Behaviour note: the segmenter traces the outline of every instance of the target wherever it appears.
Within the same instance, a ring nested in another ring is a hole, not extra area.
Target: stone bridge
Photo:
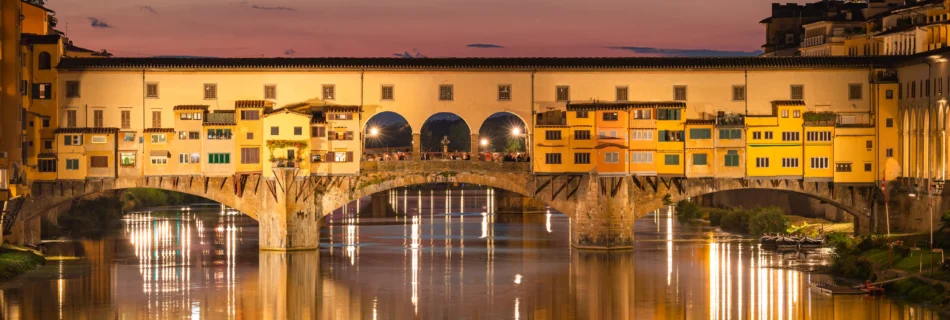
[[[130,188],[156,188],[200,196],[229,206],[259,221],[260,225],[260,249],[265,250],[292,250],[315,249],[319,243],[319,220],[336,209],[359,198],[395,188],[432,183],[458,183],[482,185],[517,193],[565,214],[571,219],[572,244],[578,248],[601,249],[630,249],[634,244],[633,224],[638,218],[662,207],[666,203],[717,192],[744,189],[773,189],[804,194],[835,206],[853,215],[857,231],[865,233],[870,231],[880,191],[872,186],[835,185],[828,182],[808,182],[800,180],[758,180],[718,178],[698,179],[628,176],[605,176],[594,173],[579,174],[537,175],[530,172],[528,163],[448,161],[410,161],[364,162],[361,176],[298,176],[296,169],[274,168],[275,178],[262,178],[260,174],[219,177],[183,176],[126,177],[98,180],[33,182],[31,196],[8,201],[3,229],[10,232],[8,240],[21,243],[35,243],[39,241],[40,219],[46,213],[68,209],[74,200]]]

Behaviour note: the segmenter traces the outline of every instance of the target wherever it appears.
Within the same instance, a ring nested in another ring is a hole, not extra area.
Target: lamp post
[[[481,138],[480,141],[480,146],[482,150],[482,152],[487,152],[489,141],[488,143],[488,139],[484,138]],[[481,155],[475,155],[479,160],[480,162],[481,160]],[[486,160],[491,160],[490,157]]]
[[[524,146],[525,150],[525,154],[527,155],[527,140],[526,142],[527,137],[527,133],[522,133],[521,128],[519,127],[513,127],[511,131],[512,136],[513,136],[517,138],[519,142],[521,142],[521,138],[525,138],[525,142]]]

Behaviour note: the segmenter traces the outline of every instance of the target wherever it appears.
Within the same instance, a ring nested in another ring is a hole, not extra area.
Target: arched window
[[[41,52],[39,55],[38,60],[38,68],[42,70],[46,70],[51,69],[51,56],[49,53],[45,52]]]

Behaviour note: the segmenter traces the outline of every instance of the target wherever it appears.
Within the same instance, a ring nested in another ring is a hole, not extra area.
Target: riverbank
[[[21,274],[34,269],[44,264],[46,259],[39,253],[27,248],[17,247],[5,243],[0,249],[0,282],[5,282]]]

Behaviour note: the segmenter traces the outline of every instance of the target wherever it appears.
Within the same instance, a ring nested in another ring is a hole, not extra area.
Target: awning
[[[170,153],[166,150],[152,150],[150,153],[150,157],[163,157],[167,158],[170,157]]]

